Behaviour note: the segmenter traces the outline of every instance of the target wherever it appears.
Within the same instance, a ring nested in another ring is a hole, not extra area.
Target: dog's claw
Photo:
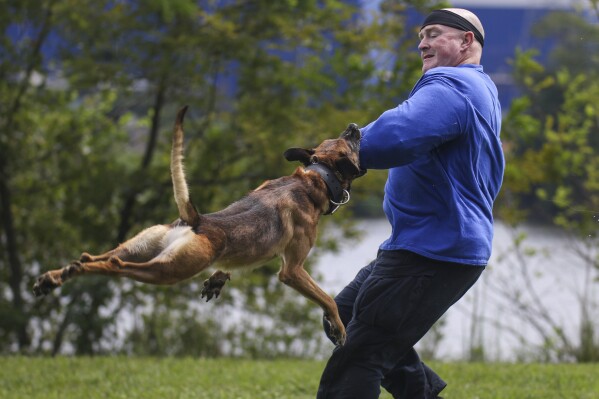
[[[201,298],[207,297],[206,302],[209,302],[213,297],[217,299],[220,293],[220,290],[216,289],[210,290],[205,287],[202,291]]]
[[[346,336],[345,331],[343,331],[339,328],[336,327],[334,323],[332,323],[327,313],[324,317],[329,326],[329,328],[330,334],[334,337],[336,346],[342,346],[344,345],[346,340]]]
[[[230,273],[218,271],[208,278],[203,284],[204,286],[201,293],[201,298],[207,297],[206,302],[210,301],[213,297],[218,298],[221,292],[222,288],[227,280],[230,280]]]

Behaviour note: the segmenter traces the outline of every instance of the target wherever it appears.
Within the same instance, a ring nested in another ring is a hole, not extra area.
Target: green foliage
[[[534,61],[535,52],[517,52],[514,62],[516,80],[522,85],[525,95],[514,101],[504,120],[503,138],[505,143],[507,164],[500,216],[509,221],[517,221],[525,218],[550,222],[575,232],[584,237],[595,234],[597,230],[596,220],[591,216],[599,211],[599,128],[596,101],[599,91],[596,59],[592,56],[585,59],[586,64],[578,63],[578,51],[573,51],[571,45],[574,37],[583,38],[580,45],[590,48],[599,45],[599,32],[598,27],[573,14],[552,14],[537,28],[546,35],[559,33],[558,43],[553,55],[561,60],[552,70]],[[565,35],[559,28],[566,23],[569,27]],[[569,56],[562,60],[566,48]],[[574,17],[577,25],[569,25]]]

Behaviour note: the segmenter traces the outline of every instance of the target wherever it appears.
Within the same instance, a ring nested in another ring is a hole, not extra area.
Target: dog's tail
[[[183,165],[183,120],[188,107],[184,106],[178,112],[174,129],[171,156],[171,173],[175,198],[181,220],[192,227],[198,226],[200,222],[200,215],[191,201],[189,196],[189,192],[185,177],[185,173]]]

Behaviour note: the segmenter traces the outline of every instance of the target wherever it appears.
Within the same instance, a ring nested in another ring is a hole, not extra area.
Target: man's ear
[[[353,178],[358,177],[364,174],[359,167],[354,164],[350,159],[346,157],[342,157],[335,162],[336,169],[346,178]]]
[[[475,40],[473,32],[469,31],[464,33],[464,37],[462,43],[465,47],[470,47],[468,46],[472,45]]]
[[[298,161],[302,162],[306,166],[311,163],[310,157],[316,152],[312,149],[294,148],[290,148],[285,151],[284,156],[288,161]]]

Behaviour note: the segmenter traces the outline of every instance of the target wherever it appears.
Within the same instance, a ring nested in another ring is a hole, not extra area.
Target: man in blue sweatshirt
[[[381,244],[376,260],[361,270],[353,281],[335,298],[347,331],[346,345],[336,347],[323,372],[317,398],[379,398],[381,385],[397,399],[435,398],[447,384],[420,360],[413,347],[448,309],[467,292],[483,272],[490,256],[493,233],[492,207],[503,179],[504,159],[500,139],[501,111],[496,87],[480,64],[484,42],[484,30],[478,18],[470,11],[452,8],[432,11],[421,26],[419,48],[423,64],[423,74],[406,100],[397,107],[384,112],[377,120],[362,128],[360,155],[361,168],[389,169],[383,207],[392,228],[391,236]]]

